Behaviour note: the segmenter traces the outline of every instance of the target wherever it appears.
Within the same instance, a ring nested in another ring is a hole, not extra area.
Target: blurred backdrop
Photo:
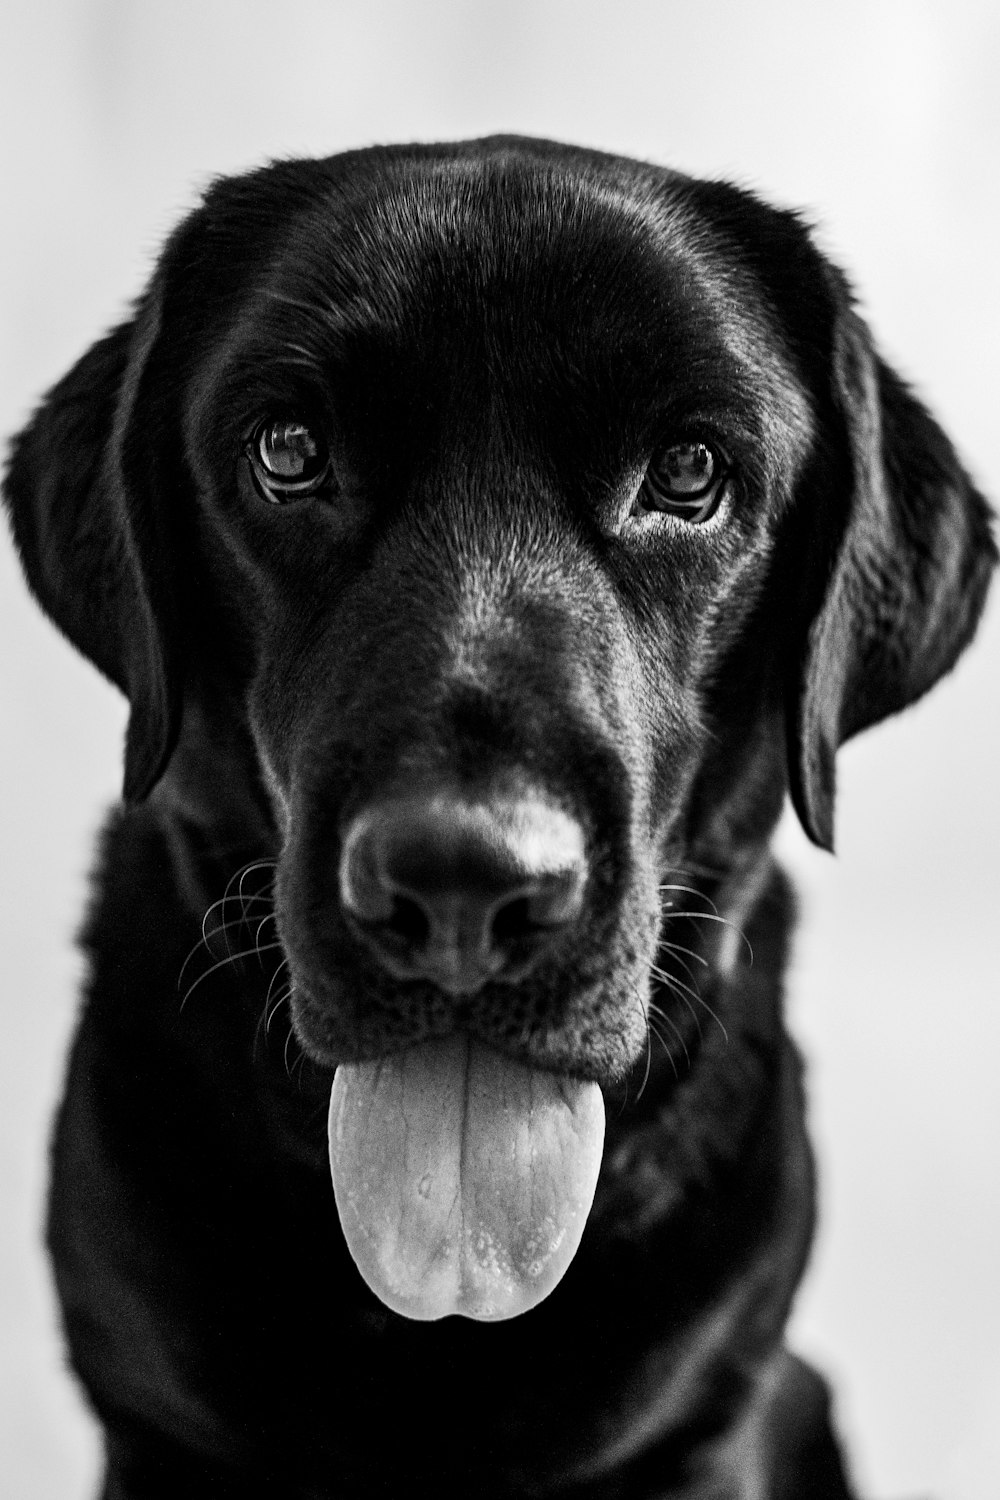
[[[141,287],[161,238],[210,178],[279,154],[320,154],[392,138],[430,140],[505,130],[552,136],[653,159],[698,174],[730,176],[783,204],[804,206],[824,245],[850,272],[883,348],[938,413],[986,491],[1000,498],[996,408],[1000,376],[1000,89],[1000,13],[993,0],[843,0],[827,7],[791,0],[591,3],[587,0],[280,0],[32,0],[4,0],[0,67],[3,233],[0,237],[0,427],[5,435]],[[814,852],[788,818],[779,838],[802,891],[802,918],[789,985],[791,1023],[809,1059],[811,1114],[821,1167],[821,1234],[793,1321],[793,1343],[829,1371],[865,1496],[992,1500],[1000,1493],[1000,1002],[997,860],[1000,856],[1000,593],[971,654],[929,700],[841,752],[837,859]],[[4,537],[0,546],[0,911],[3,991],[0,1036],[0,1462],[4,1491],[19,1500],[81,1500],[92,1494],[98,1463],[96,1435],[64,1367],[41,1236],[47,1138],[73,1015],[79,964],[73,948],[94,832],[118,789],[123,703],[30,606]],[[288,1278],[288,1316],[303,1316]]]

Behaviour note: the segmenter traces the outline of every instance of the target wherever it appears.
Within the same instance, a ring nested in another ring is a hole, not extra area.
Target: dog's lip
[[[475,995],[447,995],[448,1017],[416,1028],[410,1034],[355,1034],[338,1039],[317,1035],[308,1018],[309,1003],[302,1005],[302,987],[297,985],[298,1001],[292,1008],[293,1026],[299,1045],[309,1058],[325,1072],[333,1073],[341,1064],[374,1062],[430,1041],[442,1041],[456,1035],[464,1035],[471,1041],[493,1050],[527,1067],[558,1076],[599,1082],[604,1089],[611,1081],[606,1075],[590,1066],[586,1058],[574,1058],[568,1036],[566,1046],[543,1056],[527,1041],[500,1035],[490,1026],[479,1021],[473,1012]]]

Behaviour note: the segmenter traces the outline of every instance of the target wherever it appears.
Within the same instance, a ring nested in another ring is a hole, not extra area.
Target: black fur
[[[426,1482],[436,1496],[848,1498],[821,1380],[782,1350],[782,1330],[812,1235],[813,1193],[798,1062],[781,1023],[781,978],[793,904],[767,847],[787,789],[811,838],[832,846],[835,750],[846,737],[911,702],[948,669],[973,633],[995,556],[986,509],[934,421],[879,358],[845,288],[798,220],[730,187],[552,143],[500,138],[451,146],[380,149],[276,166],[216,184],[170,240],[135,315],[100,342],[53,391],[15,447],[5,493],[29,585],[57,624],[130,698],[124,802],[107,827],[85,939],[91,971],[55,1142],[50,1239],[73,1360],[108,1434],[105,1498],[398,1496]],[[609,1138],[595,1205],[577,1260],[549,1300],[509,1324],[410,1323],[383,1309],[362,1284],[342,1242],[326,1163],[325,1116],[333,1068],[459,1028],[530,1063],[598,1080],[609,1104]],[[395,980],[342,907],[336,878],[344,829],[359,810],[400,789],[448,785],[489,801],[499,787],[527,785],[570,812],[587,835],[584,908],[524,977],[455,996],[427,979]],[[695,434],[714,440],[733,465],[723,509],[704,525],[629,512],[656,445]],[[278,508],[256,491],[244,447],[257,422],[272,413],[305,417],[330,443],[337,489]]]

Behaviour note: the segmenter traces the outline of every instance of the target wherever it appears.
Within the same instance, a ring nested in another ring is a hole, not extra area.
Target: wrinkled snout
[[[524,977],[580,913],[588,873],[583,829],[575,818],[533,794],[496,796],[470,802],[451,790],[438,789],[370,803],[354,816],[344,834],[339,871],[340,900],[349,922],[395,979],[426,979],[452,994],[473,994],[491,979],[516,980]]]

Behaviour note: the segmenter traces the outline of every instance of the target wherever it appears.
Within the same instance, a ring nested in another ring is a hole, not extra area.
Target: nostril
[[[531,917],[531,903],[528,897],[518,897],[503,906],[494,914],[492,924],[492,935],[494,942],[501,946],[521,940],[534,932],[536,926]]]
[[[574,869],[556,874],[534,877],[528,887],[495,907],[492,919],[492,930],[495,940],[501,944],[539,936],[565,925],[574,919],[581,909],[584,883],[582,870]]]
[[[393,898],[391,913],[383,924],[386,929],[399,939],[415,947],[423,946],[428,940],[430,933],[430,922],[425,912],[416,901],[398,895]]]

